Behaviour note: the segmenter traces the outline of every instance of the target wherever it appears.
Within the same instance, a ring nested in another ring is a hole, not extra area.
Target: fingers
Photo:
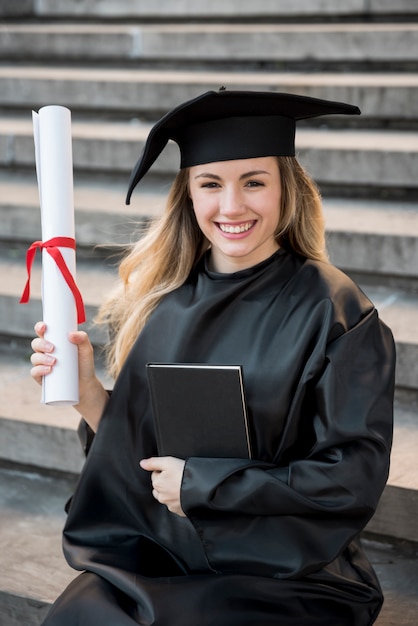
[[[31,345],[34,350],[38,352],[52,352],[54,347],[51,343],[45,340],[46,324],[42,321],[36,323],[34,327],[37,337],[32,341]],[[68,338],[70,342],[84,349],[92,349],[92,347],[87,333],[83,331],[74,331],[69,333]]]
[[[49,353],[53,352],[54,346],[49,342],[44,339],[46,328],[46,324],[43,322],[37,322],[34,327],[37,337],[31,341],[31,346],[35,353]]]
[[[34,329],[36,333],[39,337],[43,337],[46,329],[46,325],[43,321],[39,321],[35,324]]]
[[[35,362],[34,367],[31,368],[30,373],[32,377],[38,384],[42,384],[42,378],[52,372],[53,365],[55,364],[55,359],[51,357],[47,357],[39,362]]]
[[[153,472],[154,471],[160,472],[166,470],[170,470],[177,465],[180,460],[170,456],[166,456],[164,457],[152,457],[140,460],[140,466],[145,470]],[[183,461],[180,462],[183,463]]]
[[[40,383],[43,377],[51,372],[56,362],[56,358],[54,354],[55,346],[45,338],[46,324],[42,321],[36,323],[34,327],[37,337],[32,340],[31,345],[33,352],[30,358],[33,367],[30,373],[35,380]],[[76,331],[69,333],[68,340],[77,346],[80,368],[80,378],[89,379],[94,378],[95,372],[93,348],[87,334],[83,331]]]
[[[55,357],[51,354],[45,352],[39,351],[41,352],[35,352],[31,355],[30,360],[33,366],[36,367],[44,366],[50,368],[56,361]]]
[[[52,370],[52,368],[56,361],[55,357],[51,354],[54,349],[54,345],[44,339],[46,328],[46,324],[42,321],[36,323],[34,329],[37,335],[37,337],[31,341],[32,350],[34,351],[30,358],[31,362],[33,366],[30,373],[37,383],[41,384],[43,376],[49,374]]]
[[[152,457],[147,459],[143,459],[140,461],[140,465],[144,470],[151,471],[161,471],[161,461],[163,457]]]
[[[69,333],[69,338],[70,342],[75,344],[82,348],[87,346],[91,346],[91,344],[88,336],[86,332],[84,331],[74,331]]]
[[[163,504],[163,500],[160,495],[158,491],[154,488],[152,490],[152,495],[156,501],[157,500],[161,504]]]
[[[144,469],[151,472],[152,495],[159,503],[165,505],[169,511],[181,516],[185,515],[181,506],[180,496],[181,484],[185,461],[174,457],[152,457],[140,461],[140,466]]]
[[[42,338],[36,338],[32,340],[31,344],[32,350],[36,353],[52,353],[54,349],[54,345]]]
[[[78,347],[80,385],[84,382],[90,381],[96,377],[94,358],[94,350],[87,333],[83,331],[75,331],[69,334],[69,340]]]

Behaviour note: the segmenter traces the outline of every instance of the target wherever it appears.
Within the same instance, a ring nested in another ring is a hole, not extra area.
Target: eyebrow
[[[240,180],[263,174],[270,175],[271,175],[271,173],[267,171],[263,170],[252,170],[254,171],[247,172],[243,174],[240,176]],[[195,176],[195,179],[202,178],[210,178],[216,180],[221,180],[221,176],[208,172],[204,172]]]

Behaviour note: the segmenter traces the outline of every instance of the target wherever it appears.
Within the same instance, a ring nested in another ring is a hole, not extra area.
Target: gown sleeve
[[[77,430],[77,432],[80,443],[85,456],[87,457],[94,439],[95,433],[84,419],[85,418],[81,418]]]
[[[95,433],[82,416],[78,425],[77,432],[78,437],[83,451],[85,456],[87,457],[94,439]],[[112,394],[112,390],[106,390],[109,397],[109,399]]]
[[[354,327],[328,344],[321,371],[310,385],[297,389],[287,420],[295,424],[302,443],[307,435],[313,443],[307,453],[299,454],[294,448],[290,459],[266,463],[255,460],[190,458],[186,461],[181,492],[182,507],[198,532],[209,562],[215,571],[224,573],[238,571],[280,578],[298,577],[308,574],[333,561],[350,542],[365,526],[374,512],[387,480],[392,436],[395,351],[392,334],[373,310]],[[309,419],[304,421],[303,408],[309,406]]]

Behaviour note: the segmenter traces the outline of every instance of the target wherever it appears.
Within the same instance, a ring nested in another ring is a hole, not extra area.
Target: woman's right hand
[[[79,380],[79,404],[75,406],[95,432],[103,410],[110,397],[96,375],[93,348],[88,336],[84,331],[74,331],[69,334],[69,341],[78,346]],[[30,374],[41,385],[43,377],[51,372],[56,362],[53,345],[45,339],[46,324],[42,321],[35,324],[35,330],[37,337],[32,340],[31,345],[33,352],[31,358],[32,368]]]

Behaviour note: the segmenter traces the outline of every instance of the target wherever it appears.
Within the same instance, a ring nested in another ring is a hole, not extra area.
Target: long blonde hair
[[[107,348],[107,361],[109,372],[113,377],[117,376],[134,342],[152,312],[164,296],[184,283],[191,270],[210,245],[197,224],[188,190],[189,170],[185,169],[179,172],[171,188],[164,213],[152,223],[145,233],[127,252],[119,267],[120,287],[101,307],[95,322],[109,325],[113,338]],[[311,259],[326,261],[324,225],[320,195],[317,186],[294,157],[277,157],[281,179],[282,190],[279,222],[276,235],[279,245]]]

